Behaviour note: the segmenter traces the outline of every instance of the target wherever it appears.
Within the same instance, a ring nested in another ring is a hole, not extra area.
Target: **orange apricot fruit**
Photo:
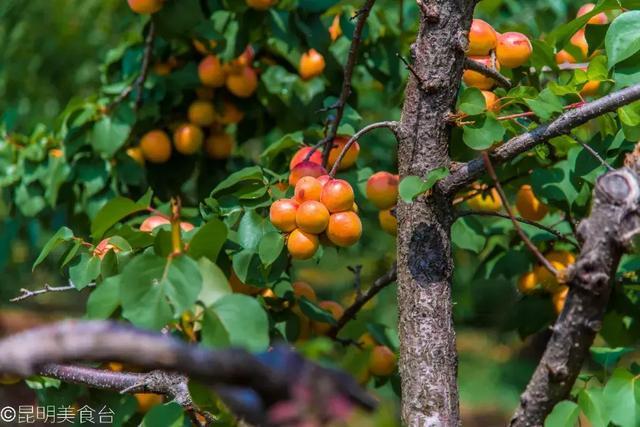
[[[468,200],[467,201],[468,206],[474,210],[480,211],[491,212],[499,211],[502,207],[502,203],[498,191],[493,187],[489,193],[485,192],[480,193],[473,197]]]
[[[127,0],[129,6],[132,11],[139,14],[152,14],[158,12],[162,8],[164,0]]]
[[[201,82],[204,86],[213,88],[222,87],[225,83],[226,74],[222,64],[217,56],[213,55],[208,55],[202,59],[198,66],[198,75]]]
[[[493,88],[495,84],[495,81],[481,73],[468,69],[463,72],[463,80],[466,85],[470,87],[475,87],[482,90],[489,90]],[[469,59],[480,63],[488,67],[493,67],[491,57],[487,56],[472,56],[474,57],[469,57]],[[499,72],[500,68],[500,64],[499,61],[495,61],[495,67]]]
[[[198,126],[209,126],[213,124],[216,118],[216,112],[214,106],[210,101],[200,100],[196,100],[189,105],[187,115],[190,122]]]
[[[49,150],[49,155],[54,158],[60,158],[64,157],[64,153],[61,149],[57,148],[52,148],[54,149]],[[143,160],[144,162],[144,159]]]
[[[369,333],[365,333],[359,337],[357,341],[358,344],[364,348],[367,349],[375,347],[378,344],[374,337]]]
[[[559,315],[562,311],[566,302],[569,290],[569,286],[562,286],[560,289],[552,294],[552,301],[554,308],[555,312]]]
[[[591,17],[587,22],[587,24],[594,25],[602,25],[608,23],[608,19],[605,13],[601,12]],[[590,12],[594,9],[595,5],[594,3],[587,3],[580,7],[577,13],[577,17],[580,17]]]
[[[320,182],[321,186],[324,187],[324,185],[332,179],[330,175],[323,175],[317,178],[318,182]],[[354,204],[355,206],[355,203]],[[356,207],[357,209],[357,206]]]
[[[350,168],[355,164],[359,155],[360,149],[358,142],[354,142],[349,148],[345,154],[337,170],[342,171]],[[332,147],[329,153],[328,163],[332,168],[338,158],[338,157],[350,139],[350,137],[344,136],[337,136],[332,143]]]
[[[246,0],[246,4],[251,8],[258,10],[266,10],[273,6],[277,3],[277,0]]]
[[[472,56],[480,56],[489,55],[490,51],[496,48],[497,40],[498,38],[495,29],[488,23],[480,19],[473,19],[469,33],[469,44],[467,52],[467,55]]]
[[[234,95],[241,98],[248,98],[254,94],[258,86],[258,79],[256,71],[250,67],[246,66],[240,69],[239,71],[230,73],[227,77],[225,83],[228,90]]]
[[[319,303],[318,306],[324,310],[329,312],[336,321],[340,319],[344,313],[344,309],[338,302],[326,300]],[[328,323],[323,322],[313,321],[312,324],[313,329],[316,334],[321,335],[328,333],[332,326]]]
[[[523,294],[530,294],[535,291],[538,281],[538,279],[534,271],[530,271],[522,274],[518,281],[518,287],[519,291]]]
[[[361,236],[362,232],[362,224],[359,217],[355,212],[349,211],[345,212],[340,212],[331,214],[326,232],[327,236],[332,243],[340,247],[347,247],[357,243]]]
[[[222,105],[222,111],[216,111],[216,117],[217,121],[224,125],[238,123],[242,121],[244,117],[244,113],[232,102],[224,101]]]
[[[151,393],[134,393],[137,403],[137,411],[141,413],[146,413],[154,407],[162,404],[164,400],[163,395]]]
[[[308,80],[318,76],[322,74],[324,70],[326,65],[324,57],[318,52],[314,49],[311,49],[307,52],[302,54],[299,64],[299,74],[303,80]]]
[[[532,46],[528,37],[522,33],[516,32],[506,32],[499,36],[496,51],[496,57],[498,62],[503,66],[509,68],[516,68],[521,66],[528,61],[532,53]]]
[[[202,145],[204,138],[204,133],[199,127],[189,123],[181,125],[174,131],[173,138],[174,145],[177,151],[185,155],[191,155],[198,151]]]
[[[516,207],[521,216],[526,219],[532,221],[539,221],[548,213],[548,209],[535,195],[531,186],[525,183],[518,191],[516,197]]]
[[[369,364],[370,373],[376,376],[389,376],[396,370],[397,364],[397,359],[395,355],[388,346],[378,345],[373,348],[371,352],[371,356]]]
[[[399,180],[398,176],[384,171],[373,174],[368,180],[366,186],[366,193],[367,199],[373,203],[377,208],[382,210],[389,209],[397,204]]]
[[[309,200],[300,204],[296,213],[296,223],[299,228],[307,233],[318,234],[324,231],[327,227],[329,223],[330,215],[324,204],[314,200]]]
[[[217,132],[211,134],[205,141],[204,147],[207,154],[210,158],[221,160],[228,159],[231,155],[235,146],[235,141],[232,135],[225,132]]]
[[[311,301],[316,301],[317,297],[315,291],[311,286],[311,285],[305,282],[301,281],[297,281],[292,284],[292,286],[295,297],[299,299],[299,298],[304,297]]]
[[[301,148],[295,153],[290,162],[289,166],[290,170],[291,170],[300,163],[304,161],[308,154],[312,150],[312,146],[311,148],[306,146]],[[315,150],[310,157],[308,161],[321,165],[322,163],[322,154],[319,150]]]
[[[270,208],[270,221],[278,230],[285,232],[291,232],[297,228],[296,221],[296,214],[299,204],[297,201],[290,199],[282,199],[274,202]]]
[[[581,88],[579,93],[583,96],[592,96],[598,93],[599,88],[600,86],[600,82],[598,81],[589,81],[584,84],[585,85]]]
[[[386,209],[388,210],[383,210],[379,211],[378,217],[381,229],[394,236],[398,235],[397,234],[398,226],[398,222],[396,216],[393,214],[391,209]]]
[[[131,147],[126,150],[126,154],[133,160],[141,166],[144,166],[145,162],[145,158],[141,148],[139,147]]]
[[[301,178],[295,185],[294,194],[295,199],[300,203],[311,200],[315,201],[319,201],[321,196],[323,185],[314,177],[306,176]]]
[[[327,174],[326,169],[319,164],[309,161],[303,161],[296,165],[291,171],[289,178],[289,185],[295,186],[302,177],[309,176],[316,178]]]
[[[353,206],[355,197],[353,189],[349,183],[341,179],[330,179],[322,188],[321,201],[327,208],[332,213],[351,210]]]
[[[586,59],[588,55],[588,42],[587,42],[584,29],[579,29],[570,39],[570,43],[579,49],[582,54],[582,57]]]
[[[572,63],[576,63],[576,61],[575,57],[565,50],[563,50],[565,49],[558,51],[555,56],[555,60],[557,64]]]
[[[305,260],[311,258],[316,252],[319,246],[319,240],[317,235],[309,233],[297,228],[290,233],[287,242],[287,248],[293,259]]]
[[[485,100],[486,107],[488,111],[495,112],[499,111],[500,107],[500,104],[499,99],[497,95],[490,91],[482,90],[481,92]]]
[[[212,50],[216,48],[217,44],[217,40],[207,40],[206,42],[199,39],[193,39],[192,42],[193,45],[196,50],[197,51],[203,55],[209,55]]]
[[[153,215],[146,218],[141,224],[139,228],[141,232],[150,232],[154,229],[160,226],[170,224],[170,220],[168,218],[158,215]],[[181,229],[186,232],[191,231],[194,227],[193,225],[187,222],[181,222],[180,225]]]
[[[338,39],[342,34],[342,30],[340,24],[340,15],[336,15],[333,20],[331,25],[329,28],[329,32],[331,40],[334,41]]]
[[[163,130],[153,130],[142,136],[139,146],[145,159],[153,163],[165,163],[171,156],[171,142],[168,135]]]

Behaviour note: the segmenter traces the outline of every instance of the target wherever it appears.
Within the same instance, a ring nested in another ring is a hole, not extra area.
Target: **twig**
[[[354,275],[354,289],[356,297],[356,299],[360,298],[362,293],[361,283],[361,279],[362,265],[358,264],[360,265],[353,266],[355,267],[349,266],[347,267],[349,271],[351,271]]]
[[[465,58],[464,64],[464,68],[467,69],[478,72],[486,76],[491,78],[495,81],[497,85],[506,89],[510,89],[512,85],[511,81],[494,68],[488,67],[478,62],[468,58]]]
[[[482,151],[482,157],[485,163],[488,173],[495,183],[496,189],[502,201],[502,203],[517,232],[527,247],[543,266],[549,270],[554,276],[558,277],[558,272],[554,267],[549,260],[547,260],[544,256],[532,242],[524,232],[520,226],[514,215],[494,169],[490,159],[486,151]]]
[[[497,120],[509,120],[517,118],[524,117],[536,116],[535,112],[530,111],[528,112],[524,112],[501,116],[496,117]],[[564,106],[563,109],[566,110],[574,109],[580,107],[585,103],[581,101],[581,102],[574,103]]]
[[[414,77],[418,82],[421,89],[425,92],[431,92],[431,86],[420,76],[412,65],[400,54],[396,54],[397,56],[405,66],[405,67]]]
[[[590,154],[597,160],[601,163],[602,166],[606,167],[609,171],[613,171],[615,169],[603,158],[592,148],[587,144],[583,142],[577,138],[573,136],[571,136],[572,139],[580,145]]]
[[[513,217],[516,221],[527,224],[540,229],[549,233],[553,235],[558,238],[558,239],[570,244],[579,249],[580,245],[576,242],[569,238],[565,235],[550,227],[544,225],[537,222],[533,221],[520,217],[515,216]],[[512,218],[508,215],[497,212],[477,211],[465,211],[457,213],[457,217],[460,218],[467,216],[483,216],[498,217],[508,219]]]
[[[392,267],[382,276],[375,280],[371,287],[366,292],[362,294],[346,309],[341,317],[337,322],[329,331],[328,336],[335,338],[339,332],[350,320],[354,319],[363,306],[380,292],[384,288],[396,280],[397,276],[397,263],[394,263]]]
[[[38,290],[33,291],[23,288],[20,289],[21,294],[11,299],[10,298],[10,302],[16,302],[20,301],[43,294],[51,292],[64,292],[72,290],[76,290],[75,286],[71,282],[69,285],[56,287],[45,284],[43,288]],[[92,282],[85,286],[85,288],[95,287],[97,284]]]
[[[375,129],[382,128],[387,128],[391,130],[395,133],[398,125],[398,123],[394,121],[384,121],[382,122],[377,122],[366,126],[352,136],[344,146],[338,156],[329,174],[332,177],[334,177],[344,157],[350,148],[357,140],[370,131]]]

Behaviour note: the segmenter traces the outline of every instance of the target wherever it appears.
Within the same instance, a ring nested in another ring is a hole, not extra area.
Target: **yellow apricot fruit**
[[[329,300],[326,300],[319,303],[318,306],[324,310],[329,312],[333,318],[337,321],[341,318],[344,313],[344,308],[337,302]],[[329,332],[331,326],[329,323],[314,321],[312,323],[312,327],[315,333],[319,335],[323,335]]]
[[[519,189],[516,196],[516,207],[520,215],[524,218],[531,221],[539,221],[548,213],[548,209],[535,195],[531,186],[526,184]]]
[[[374,347],[379,344],[378,343],[370,333],[365,333],[359,337],[357,341],[357,342],[362,348],[369,349]]]
[[[258,79],[256,71],[247,66],[246,67],[242,67],[240,71],[231,73],[227,77],[225,83],[228,90],[237,97],[244,98],[248,98],[254,94],[258,86]]]
[[[588,56],[588,42],[587,42],[584,29],[579,29],[570,39],[570,43],[577,47],[582,54],[582,56],[585,60]]]
[[[466,85],[470,87],[475,87],[482,90],[491,90],[495,85],[495,81],[492,79],[479,72],[467,69],[463,73],[463,80]],[[493,66],[491,57],[487,56],[472,56],[474,57],[469,57],[469,59],[480,63],[488,67],[492,68]],[[499,61],[495,61],[495,67],[498,72],[500,69],[500,65]]]
[[[278,230],[285,232],[291,232],[297,228],[296,221],[296,213],[299,206],[297,201],[290,199],[282,199],[274,202],[270,208],[270,221]]]
[[[246,0],[246,4],[251,8],[258,10],[266,10],[273,6],[277,3],[277,0]]]
[[[495,29],[488,23],[480,19],[473,19],[469,32],[469,44],[467,52],[467,56],[482,56],[489,55],[490,51],[496,48],[498,38]]]
[[[565,268],[570,265],[575,263],[576,259],[575,255],[569,251],[563,250],[553,250],[544,255],[549,261],[561,263]]]
[[[331,214],[327,228],[326,234],[330,241],[337,246],[343,247],[347,247],[357,243],[361,236],[362,232],[362,224],[359,217],[355,212],[348,211],[346,212],[340,212]]]
[[[21,377],[10,374],[2,373],[0,373],[0,385],[13,385],[19,383],[22,379]]]
[[[321,183],[314,177],[306,176],[299,179],[295,186],[294,192],[294,196],[296,200],[300,203],[311,200],[315,201],[319,201],[320,199],[323,187]]]
[[[369,364],[370,373],[376,376],[389,376],[396,370],[397,364],[397,360],[395,355],[388,346],[378,345],[373,348],[371,352],[371,356]]]
[[[518,288],[521,293],[525,294],[529,294],[535,291],[538,283],[538,279],[534,271],[530,271],[522,274],[518,281]]]
[[[323,232],[327,227],[329,223],[330,215],[324,204],[314,200],[308,200],[301,203],[296,213],[296,223],[299,228],[307,233],[318,234]]]
[[[129,6],[132,11],[139,14],[152,14],[158,12],[163,7],[164,0],[127,0]]]
[[[209,158],[221,160],[228,159],[231,155],[235,146],[235,141],[232,135],[225,132],[217,132],[211,134],[205,141],[205,146],[204,144],[205,151]]]
[[[587,24],[594,25],[602,25],[608,23],[608,19],[605,13],[601,12],[591,17],[587,22]],[[577,13],[577,17],[580,17],[590,12],[594,9],[595,5],[594,3],[587,3],[580,7]]]
[[[173,139],[174,145],[177,151],[185,155],[191,155],[198,151],[201,147],[204,139],[204,133],[199,127],[192,124],[183,124],[176,129],[173,135]]]
[[[290,233],[287,240],[287,248],[293,259],[305,260],[313,257],[319,247],[319,240],[317,235],[308,233],[298,228]]]
[[[290,170],[292,170],[300,163],[304,161],[308,154],[312,149],[312,147],[303,147],[298,150],[294,155],[291,160],[289,166]],[[308,161],[321,165],[322,163],[322,153],[316,149],[311,155]]]
[[[142,136],[139,146],[146,160],[155,163],[165,163],[171,156],[171,142],[168,135],[163,130],[153,130]]]
[[[394,236],[397,236],[398,224],[397,219],[391,209],[383,210],[379,211],[378,217],[381,229]]]
[[[141,166],[144,166],[145,162],[145,159],[144,154],[141,148],[139,147],[131,147],[126,150],[126,154],[133,160]]]
[[[210,101],[200,100],[196,100],[189,105],[187,116],[190,122],[198,126],[209,126],[213,124],[216,118],[216,112],[214,106]]]
[[[499,111],[500,107],[499,99],[497,95],[490,91],[482,90],[481,92],[484,98],[485,98],[485,102],[486,108],[488,111],[495,112]]]
[[[352,187],[347,181],[340,179],[330,179],[322,188],[322,192],[320,201],[326,206],[330,213],[333,213],[345,211],[349,211],[353,207],[355,195]]]
[[[366,193],[367,199],[373,203],[377,208],[382,210],[389,209],[397,204],[399,180],[398,176],[384,171],[373,174],[368,180],[366,186]]]
[[[503,66],[507,68],[516,68],[525,64],[529,59],[532,53],[532,46],[528,37],[522,33],[516,32],[506,32],[499,36],[496,51],[496,57],[498,62]]]
[[[154,407],[162,404],[164,401],[163,395],[151,393],[134,393],[137,403],[137,411],[141,413],[146,413]]]
[[[311,49],[307,52],[302,54],[299,64],[299,74],[303,80],[308,80],[318,76],[322,74],[324,70],[326,65],[324,57],[318,52],[314,49]]]
[[[547,253],[545,257],[556,270],[561,274],[562,274],[564,270],[576,261],[575,255],[568,251],[555,250]],[[550,292],[554,292],[559,288],[560,284],[557,277],[545,267],[543,265],[539,265],[533,268],[536,275],[538,283],[540,283],[544,289]]]
[[[326,169],[319,164],[309,161],[302,161],[295,166],[291,171],[289,178],[289,184],[294,187],[302,177],[309,176],[316,178],[327,174]]]
[[[342,30],[340,24],[340,15],[336,15],[333,20],[331,25],[329,28],[329,32],[331,40],[334,41],[338,39],[342,34]]]
[[[345,154],[337,170],[342,171],[350,168],[355,164],[359,155],[360,149],[358,142],[354,142],[349,148]],[[328,162],[329,166],[333,167],[338,158],[338,157],[348,142],[351,137],[343,136],[337,136],[332,143],[332,147],[329,153]]]
[[[254,296],[261,292],[262,288],[243,283],[232,268],[229,279],[229,284],[231,288],[234,293],[238,293],[250,296]]]
[[[502,204],[498,191],[493,187],[490,192],[482,192],[466,201],[469,207],[474,210],[488,212],[495,212],[501,210]]]
[[[222,105],[222,111],[218,110],[216,113],[216,118],[222,125],[233,124],[238,123],[242,121],[244,117],[244,113],[234,104],[225,100]]]
[[[554,308],[555,312],[559,315],[562,311],[565,305],[569,290],[569,287],[563,285],[560,289],[552,294],[552,301]]]
[[[204,86],[214,88],[221,87],[225,84],[226,74],[222,65],[218,57],[214,55],[208,55],[201,60],[198,67],[198,75],[201,82]]]
[[[305,282],[301,281],[297,281],[292,284],[292,286],[295,297],[299,299],[299,298],[304,297],[310,301],[316,302],[317,298],[315,291],[311,286],[311,285]]]

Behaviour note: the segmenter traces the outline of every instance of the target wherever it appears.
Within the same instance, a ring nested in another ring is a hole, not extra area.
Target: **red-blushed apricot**
[[[294,196],[296,200],[300,203],[307,201],[319,201],[321,196],[323,185],[314,177],[306,176],[299,179],[295,186],[294,192]]]
[[[353,206],[355,197],[353,189],[348,182],[340,179],[331,179],[322,188],[321,201],[327,208],[332,213],[351,210]]]
[[[548,209],[535,195],[531,186],[527,184],[520,187],[516,196],[516,207],[521,216],[526,219],[533,221],[539,221],[548,213]]]
[[[378,376],[389,376],[396,370],[397,364],[397,360],[395,354],[386,346],[378,345],[372,349],[369,367],[371,374]]]
[[[320,182],[321,186],[324,187],[324,185],[332,179],[330,175],[323,175],[317,178],[318,182]]]
[[[145,232],[150,232],[154,229],[160,226],[171,224],[169,219],[159,215],[153,215],[146,218],[139,227],[140,231]],[[194,229],[194,227],[191,223],[185,222],[181,222],[180,225],[181,229],[186,232]]]
[[[229,279],[229,284],[233,292],[251,296],[257,295],[263,288],[258,287],[242,282],[233,269],[231,271]]]
[[[382,210],[389,209],[397,204],[399,180],[398,176],[384,171],[373,174],[368,180],[366,186],[366,193],[367,199],[373,203],[377,208]]]
[[[216,112],[214,106],[211,102],[202,100],[196,100],[190,104],[187,115],[190,122],[198,126],[209,126],[213,124],[216,118]]]
[[[100,241],[96,246],[93,251],[93,256],[100,258],[98,259],[103,259],[106,254],[112,250],[116,253],[121,252],[120,248],[110,243],[110,239],[108,238]]]
[[[158,12],[163,7],[164,0],[127,0],[129,6],[132,11],[139,14],[152,14]]]
[[[299,204],[297,201],[290,199],[282,199],[274,202],[270,208],[270,220],[273,225],[281,231],[286,232],[291,232],[297,228],[296,221],[296,214]]]
[[[557,64],[572,63],[576,63],[576,61],[575,57],[565,50],[563,50],[565,49],[558,51],[555,56],[555,60]]]
[[[391,209],[386,210],[381,210],[378,215],[380,226],[384,231],[394,236],[398,235],[397,234],[398,224],[396,216],[393,214]]]
[[[495,85],[495,81],[481,73],[468,69],[463,72],[463,80],[466,85],[470,87],[475,87],[482,90],[491,90]],[[488,67],[493,67],[491,57],[487,56],[472,56],[474,57],[469,57],[469,59],[480,63]],[[495,66],[496,70],[500,71],[500,65],[499,61],[495,61]]]
[[[204,139],[204,133],[199,127],[192,124],[183,124],[176,129],[173,135],[174,146],[177,151],[185,155],[191,155],[198,151],[201,147]]]
[[[569,286],[562,286],[560,289],[552,294],[552,301],[554,308],[555,312],[559,315],[562,311],[566,302],[567,297],[569,292]]]
[[[225,84],[226,74],[221,62],[216,55],[208,55],[201,60],[198,67],[198,75],[201,82],[204,86],[216,88],[217,87],[221,87]]]
[[[332,168],[350,138],[345,136],[339,136],[334,139],[329,155],[328,160],[328,165]],[[353,166],[356,162],[360,151],[360,147],[358,143],[354,142],[346,153],[337,169],[339,171],[346,170]]]
[[[296,223],[299,228],[307,233],[318,234],[323,232],[328,227],[330,215],[325,205],[317,201],[311,200],[301,203],[296,213]]]
[[[277,0],[246,0],[246,4],[251,8],[258,10],[266,10],[268,9],[277,3]]]
[[[235,141],[232,135],[225,132],[214,132],[205,141],[205,146],[204,144],[205,151],[210,158],[221,160],[228,159],[231,155],[235,146]]]
[[[314,49],[311,49],[307,52],[302,54],[299,64],[299,73],[302,79],[307,80],[311,79],[322,74],[326,66],[324,57],[318,52]]]
[[[518,281],[518,288],[521,293],[526,294],[530,294],[535,291],[538,283],[538,279],[534,271],[530,271],[522,274]]]
[[[287,248],[293,259],[305,260],[311,258],[316,252],[319,246],[319,240],[317,235],[305,232],[299,229],[294,229],[289,235],[287,241]]]
[[[310,284],[302,281],[297,281],[292,284],[292,286],[295,297],[299,299],[299,298],[304,297],[309,300],[315,302],[317,298],[315,291]]]
[[[289,167],[291,171],[294,168],[299,164],[304,161],[309,152],[312,150],[312,147],[305,147],[307,146],[301,148],[295,153],[290,162]],[[316,149],[310,157],[308,161],[321,165],[322,163],[322,153]]]
[[[587,22],[587,24],[594,25],[602,25],[608,23],[608,19],[605,13],[601,12],[591,17]],[[580,7],[577,13],[577,17],[580,17],[590,12],[595,8],[595,4],[591,3],[587,3]]]
[[[588,55],[588,42],[587,42],[584,29],[579,29],[570,39],[570,43],[578,48],[582,54],[583,59],[587,59]]]
[[[482,192],[471,198],[467,202],[468,206],[473,210],[489,212],[495,212],[500,210],[502,206],[502,202],[498,192],[495,188],[492,188],[490,192]]]
[[[234,95],[241,98],[247,98],[252,96],[255,92],[258,86],[258,79],[256,71],[250,67],[246,66],[241,68],[239,72],[233,72],[228,75],[225,82],[227,89]]]
[[[499,111],[500,107],[499,99],[497,95],[496,95],[492,92],[484,90],[481,90],[482,94],[485,99],[485,101],[486,107],[488,111],[496,112]]]
[[[331,214],[326,232],[327,236],[332,243],[340,247],[347,247],[357,243],[361,236],[362,232],[362,224],[359,217],[355,212],[349,211],[345,212],[340,212]]]
[[[151,393],[134,393],[137,403],[137,411],[141,413],[146,413],[154,407],[160,405],[165,401],[163,395]]]
[[[467,55],[472,56],[480,56],[489,55],[490,51],[496,48],[497,40],[497,35],[495,29],[488,23],[480,19],[473,19],[469,33],[469,46],[467,51]]]
[[[342,34],[342,30],[340,24],[340,15],[336,15],[333,20],[331,25],[329,28],[329,32],[331,40],[334,41],[338,39]]]
[[[224,125],[229,124],[233,124],[238,123],[242,121],[244,117],[244,112],[239,109],[234,103],[228,101],[224,101],[222,105],[222,110],[216,111],[216,120]]]
[[[326,300],[319,303],[318,306],[323,309],[329,312],[336,321],[340,319],[344,313],[344,309],[338,302]],[[329,323],[313,321],[312,324],[313,329],[316,334],[321,335],[328,333],[332,326]]]
[[[145,162],[145,157],[143,152],[141,148],[139,147],[131,147],[126,150],[126,154],[137,163],[141,166],[144,166]]]
[[[521,66],[528,61],[532,53],[532,46],[528,37],[522,33],[516,32],[506,32],[499,36],[496,51],[496,57],[501,66],[509,68],[516,68]]]
[[[168,161],[171,156],[171,142],[168,135],[163,130],[153,130],[142,136],[139,146],[145,159],[153,163],[164,163]]]
[[[289,185],[295,186],[302,177],[309,176],[317,178],[328,173],[325,168],[318,164],[310,161],[303,161],[296,165],[291,171],[289,178]]]

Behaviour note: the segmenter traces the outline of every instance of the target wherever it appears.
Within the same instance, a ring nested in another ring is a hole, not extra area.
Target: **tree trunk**
[[[418,197],[412,204],[398,203],[399,224],[397,257],[398,263],[398,291],[400,350],[400,372],[402,379],[402,420],[406,426],[456,426],[460,424],[457,383],[457,357],[452,316],[451,286],[452,268],[450,231],[453,215],[450,196],[435,192],[431,195]],[[398,134],[399,146],[399,169],[401,177],[412,175],[424,177],[429,171],[442,166],[449,167],[450,159],[448,153],[450,130],[448,115],[453,111],[461,76],[468,31],[475,2],[459,0],[420,0],[418,4],[422,12],[420,28],[416,41],[412,48],[413,69],[409,81]]]

